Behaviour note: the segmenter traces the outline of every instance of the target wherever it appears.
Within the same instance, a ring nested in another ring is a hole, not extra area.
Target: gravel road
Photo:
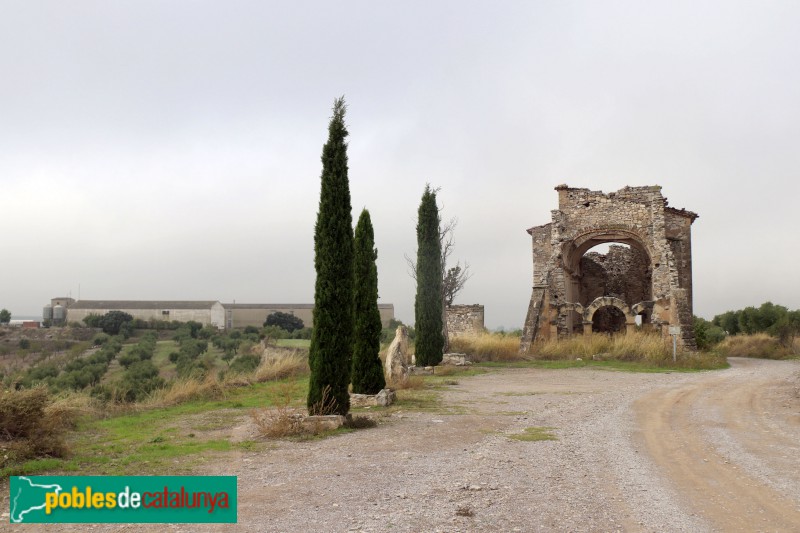
[[[729,370],[699,373],[641,374],[584,369],[553,370],[505,369],[462,379],[442,392],[441,410],[396,413],[374,428],[313,442],[278,442],[267,451],[230,454],[197,473],[239,476],[239,524],[231,525],[93,526],[91,531],[211,531],[318,532],[585,531],[800,531],[800,363],[734,359]],[[549,428],[556,440],[522,441],[509,438],[531,428]],[[47,531],[70,531],[73,526],[57,526]],[[37,530],[19,525],[15,531]]]

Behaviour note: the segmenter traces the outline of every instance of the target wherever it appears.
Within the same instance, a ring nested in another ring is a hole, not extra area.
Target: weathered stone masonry
[[[467,335],[476,335],[484,331],[484,305],[474,304],[476,305],[453,305],[446,308],[447,327],[448,333],[452,336]]]
[[[561,185],[556,188],[559,195],[559,208],[552,211],[552,222],[527,230],[533,240],[533,289],[520,348],[522,352],[528,352],[534,339],[598,331],[610,332],[633,328],[639,315],[644,327],[658,329],[667,337],[671,326],[680,326],[679,342],[685,349],[696,350],[692,320],[691,227],[698,214],[670,207],[659,186],[627,187],[609,194]],[[587,251],[596,245],[611,242],[630,246],[611,246],[607,255]]]

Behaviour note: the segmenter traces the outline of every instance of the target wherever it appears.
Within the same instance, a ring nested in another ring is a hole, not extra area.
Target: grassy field
[[[295,348],[308,349],[311,343],[310,339],[279,339],[275,341],[277,346],[282,347]]]
[[[79,472],[83,475],[145,475],[162,473],[166,470],[174,474],[191,473],[212,454],[243,450],[257,450],[271,447],[270,440],[231,439],[232,430],[247,424],[253,410],[267,407],[286,407],[304,410],[309,376],[303,375],[228,388],[219,399],[197,399],[170,406],[159,406],[157,397],[152,405],[142,404],[128,408],[126,412],[106,412],[103,417],[93,413],[80,418],[76,428],[68,435],[67,444],[72,453],[68,457],[35,459],[1,469],[2,477],[26,474],[59,474]],[[484,372],[478,369],[460,369],[441,375],[420,377],[417,387],[398,391],[398,401],[387,409],[353,409],[354,414],[369,414],[379,417],[406,410],[437,411],[452,415],[460,410],[441,406],[440,393],[455,376],[464,377]],[[353,431],[342,428],[321,437]]]
[[[175,406],[136,411],[100,419],[90,416],[79,420],[78,426],[68,439],[68,446],[73,452],[70,457],[63,459],[42,459],[29,461],[10,471],[6,469],[2,472],[4,476],[45,471],[51,473],[79,471],[88,475],[114,475],[147,474],[162,472],[168,466],[170,472],[185,472],[190,470],[205,452],[228,451],[236,448],[249,449],[258,445],[253,441],[233,442],[220,436],[225,430],[243,422],[247,417],[250,409],[271,406],[284,401],[286,388],[292,389],[292,401],[303,405],[307,389],[307,376],[293,378],[236,388],[228,391],[222,399],[189,401]]]

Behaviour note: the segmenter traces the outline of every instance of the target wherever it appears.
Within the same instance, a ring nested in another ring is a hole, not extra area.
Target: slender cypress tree
[[[415,317],[416,339],[415,343],[416,363],[421,366],[437,365],[442,359],[444,345],[442,287],[443,272],[439,226],[440,221],[436,201],[436,193],[427,184],[418,210],[417,238],[418,244],[416,269],[417,290],[415,302]]]
[[[375,394],[385,387],[385,381],[382,362],[379,357],[381,332],[382,326],[377,301],[378,297],[377,252],[374,246],[374,234],[369,213],[365,208],[360,215],[355,231],[354,276],[354,318],[355,322],[352,375],[351,379],[353,392],[363,394]]]
[[[329,124],[329,136],[322,152],[321,190],[318,215],[315,227],[315,265],[316,273],[314,319],[309,356],[309,362],[311,371],[307,404],[310,414],[346,414],[349,410],[349,397],[348,388],[350,377],[353,330],[353,237],[350,192],[349,193],[347,146],[345,139],[348,134],[344,121],[346,107],[343,97],[335,100],[332,117]]]

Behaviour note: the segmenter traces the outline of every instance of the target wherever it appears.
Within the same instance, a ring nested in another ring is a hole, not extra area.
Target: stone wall
[[[659,186],[628,187],[609,193],[560,185],[556,188],[559,198],[558,209],[551,211],[551,222],[528,229],[533,245],[533,287],[520,350],[527,352],[533,339],[591,331],[595,312],[610,313],[600,308],[611,306],[623,312],[627,329],[633,328],[638,314],[643,321],[667,332],[670,325],[681,326],[681,344],[689,350],[695,347],[692,326],[691,225],[697,217],[696,213],[670,207]],[[621,243],[629,246],[611,246],[607,255],[586,252],[601,243]]]
[[[448,306],[446,311],[448,334],[452,336],[467,335],[475,335],[484,331],[484,305],[475,304],[473,305],[458,305]]]

